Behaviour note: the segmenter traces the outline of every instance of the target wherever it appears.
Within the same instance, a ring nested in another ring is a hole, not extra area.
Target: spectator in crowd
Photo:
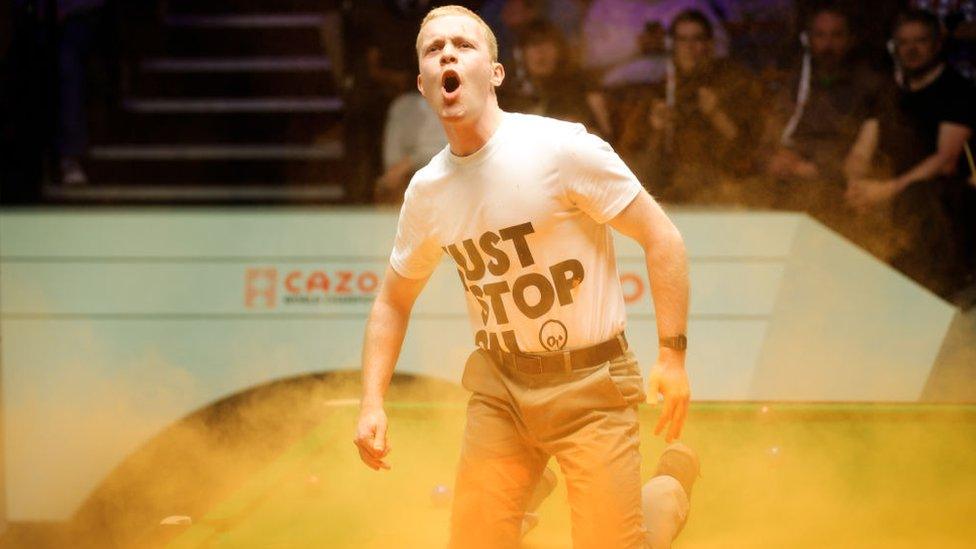
[[[942,30],[938,19],[929,12],[915,10],[903,13],[896,21],[893,34],[893,51],[896,63],[897,89],[890,101],[884,102],[862,129],[847,159],[847,200],[856,210],[865,211],[890,206],[894,222],[902,231],[900,248],[892,263],[939,292],[948,295],[972,278],[975,263],[973,249],[976,232],[974,188],[966,182],[970,174],[961,153],[976,124],[976,89],[947,64],[941,52]]]
[[[384,171],[376,183],[376,202],[398,203],[402,202],[403,194],[414,172],[428,163],[433,156],[446,146],[447,142],[438,117],[427,105],[420,93],[410,92],[402,95],[393,102],[389,110],[384,131],[383,150]]]
[[[506,66],[510,66],[517,46],[518,36],[522,28],[527,24],[536,20],[546,18],[544,0],[487,0],[479,10],[479,14],[493,30],[496,35],[498,46],[498,59]]]
[[[794,182],[830,182],[838,193],[843,186],[843,161],[861,126],[875,107],[884,82],[884,78],[864,63],[852,58],[854,39],[848,14],[834,6],[824,6],[812,11],[801,39],[805,48],[802,62],[776,101],[767,131],[767,144],[772,149],[767,166],[767,173],[779,180]],[[823,187],[822,191],[829,192],[830,187]]]
[[[393,100],[404,93],[415,89],[418,71],[416,53],[412,47],[405,47],[413,44],[421,21],[429,10],[439,5],[458,2],[431,0],[358,0],[350,4],[347,22],[348,49],[351,59],[347,70],[353,81],[347,93],[346,139],[351,163],[350,186],[347,191],[349,200],[354,203],[371,201],[374,194],[373,186],[380,176],[379,169],[382,165],[382,135],[386,115]]]
[[[713,48],[717,57],[727,57],[729,39],[723,24],[738,17],[734,0],[592,0],[582,22],[582,65],[585,70],[599,75],[601,85],[606,88],[660,82],[665,78],[666,56],[659,53],[655,54],[642,47],[641,36],[649,24],[668,29],[678,14],[689,9],[695,9],[706,15],[713,28]]]
[[[672,48],[667,79],[663,86],[651,86],[641,100],[637,101],[626,117],[619,148],[645,183],[656,193],[673,200],[688,200],[722,175],[744,173],[750,170],[759,129],[757,125],[758,86],[746,72],[726,59],[717,59],[714,52],[714,34],[711,22],[701,11],[687,10],[675,18],[669,31]]]
[[[537,20],[525,25],[521,31],[514,64],[510,66],[507,80],[499,92],[501,108],[511,111],[542,115],[564,120],[584,123],[590,130],[609,138],[612,134],[609,112],[602,92],[592,87],[573,61],[562,33],[555,25],[542,20]]]
[[[544,19],[554,24],[562,33],[570,49],[576,51],[578,47],[580,28],[584,11],[590,0],[486,0],[477,12],[493,30],[496,35],[498,43],[499,58],[503,64],[512,61],[514,52],[517,46],[519,29],[524,25],[538,19]]]
[[[969,80],[973,80],[976,75],[976,0],[911,0],[909,3],[912,8],[929,11],[938,16],[947,34],[944,47],[947,60],[958,72]]]
[[[729,56],[739,63],[757,74],[772,73],[785,65],[783,56],[792,50],[795,40],[796,8],[794,0],[737,0],[735,18],[726,22],[730,37]]]

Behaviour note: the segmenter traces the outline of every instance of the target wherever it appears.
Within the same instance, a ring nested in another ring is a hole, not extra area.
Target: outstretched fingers
[[[647,397],[652,406],[657,406],[659,400],[660,388],[660,376],[656,371],[652,371],[649,376]]]
[[[681,398],[678,402],[675,408],[675,412],[673,416],[665,439],[669,443],[680,437],[687,414],[689,403],[688,398]]]
[[[678,403],[675,398],[669,396],[665,397],[662,411],[654,430],[655,436],[661,434],[664,428],[671,420],[674,415]]]

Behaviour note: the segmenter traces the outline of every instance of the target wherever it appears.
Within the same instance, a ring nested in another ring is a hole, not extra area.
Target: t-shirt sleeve
[[[598,223],[606,223],[622,211],[642,191],[642,186],[636,177],[606,141],[592,134],[587,133],[582,124],[575,124],[571,133],[563,140],[559,163],[561,180],[569,200]]]
[[[972,99],[976,94],[976,89],[971,83],[960,77],[952,88],[950,92],[943,95],[941,99],[941,121],[962,125],[972,129],[976,123],[976,103]]]
[[[396,236],[390,258],[391,267],[404,278],[420,279],[430,275],[438,265],[443,251],[432,236],[430,228],[430,217],[422,199],[418,197],[415,187],[411,184],[407,189],[398,220]]]

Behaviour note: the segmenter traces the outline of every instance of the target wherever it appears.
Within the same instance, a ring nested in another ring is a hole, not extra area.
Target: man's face
[[[559,57],[559,50],[557,44],[550,39],[530,44],[524,48],[524,52],[526,68],[529,76],[535,78],[545,78],[554,74],[558,65]]]
[[[822,65],[833,67],[839,66],[844,60],[853,45],[846,18],[838,14],[830,12],[821,12],[812,19],[809,35],[811,56]]]
[[[711,59],[713,51],[713,42],[707,35],[706,31],[699,23],[692,21],[686,21],[678,24],[674,30],[673,39],[673,54],[676,67],[684,73],[692,72]]]
[[[926,68],[935,60],[938,53],[939,45],[937,39],[933,36],[930,28],[922,23],[910,22],[901,25],[894,33],[895,45],[895,53],[903,69],[910,72]]]
[[[458,122],[477,119],[487,106],[495,100],[494,87],[500,85],[504,76],[504,71],[499,63],[492,62],[484,33],[478,23],[472,18],[461,15],[446,15],[431,20],[420,30],[420,38],[418,88],[436,114],[445,121]]]

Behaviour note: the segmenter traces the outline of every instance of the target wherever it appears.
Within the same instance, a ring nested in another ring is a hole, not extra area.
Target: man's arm
[[[367,322],[362,355],[363,387],[360,415],[354,442],[364,463],[375,470],[382,468],[389,469],[389,465],[384,459],[390,450],[387,434],[387,418],[383,408],[384,398],[396,364],[406,332],[412,307],[429,278],[412,279],[401,276],[393,268],[388,266],[377,296],[374,302]]]
[[[965,125],[949,122],[942,122],[939,126],[937,148],[935,152],[901,175],[887,181],[855,180],[848,184],[847,199],[852,205],[859,208],[866,208],[872,205],[886,201],[903,191],[909,186],[917,182],[930,180],[940,175],[953,172],[964,145],[972,133],[971,129]]]
[[[681,235],[660,206],[646,191],[641,191],[625,209],[609,222],[614,229],[638,242],[644,250],[648,275],[652,292],[659,338],[686,334],[689,296],[689,281],[686,251]],[[655,434],[659,434],[670,423],[665,437],[668,442],[679,437],[687,414],[690,392],[685,366],[685,352],[661,346],[657,361],[650,373],[649,384],[650,399],[656,399],[659,392],[664,398],[664,408],[655,429]]]
[[[867,177],[870,172],[872,160],[877,147],[879,135],[879,121],[875,117],[867,120],[861,125],[856,139],[844,162],[844,175],[848,181],[857,180]]]
[[[928,180],[940,175],[953,173],[965,143],[972,133],[970,128],[961,124],[949,122],[941,122],[939,126],[936,152],[929,156],[911,169],[895,179],[895,184],[902,190],[915,182]]]

